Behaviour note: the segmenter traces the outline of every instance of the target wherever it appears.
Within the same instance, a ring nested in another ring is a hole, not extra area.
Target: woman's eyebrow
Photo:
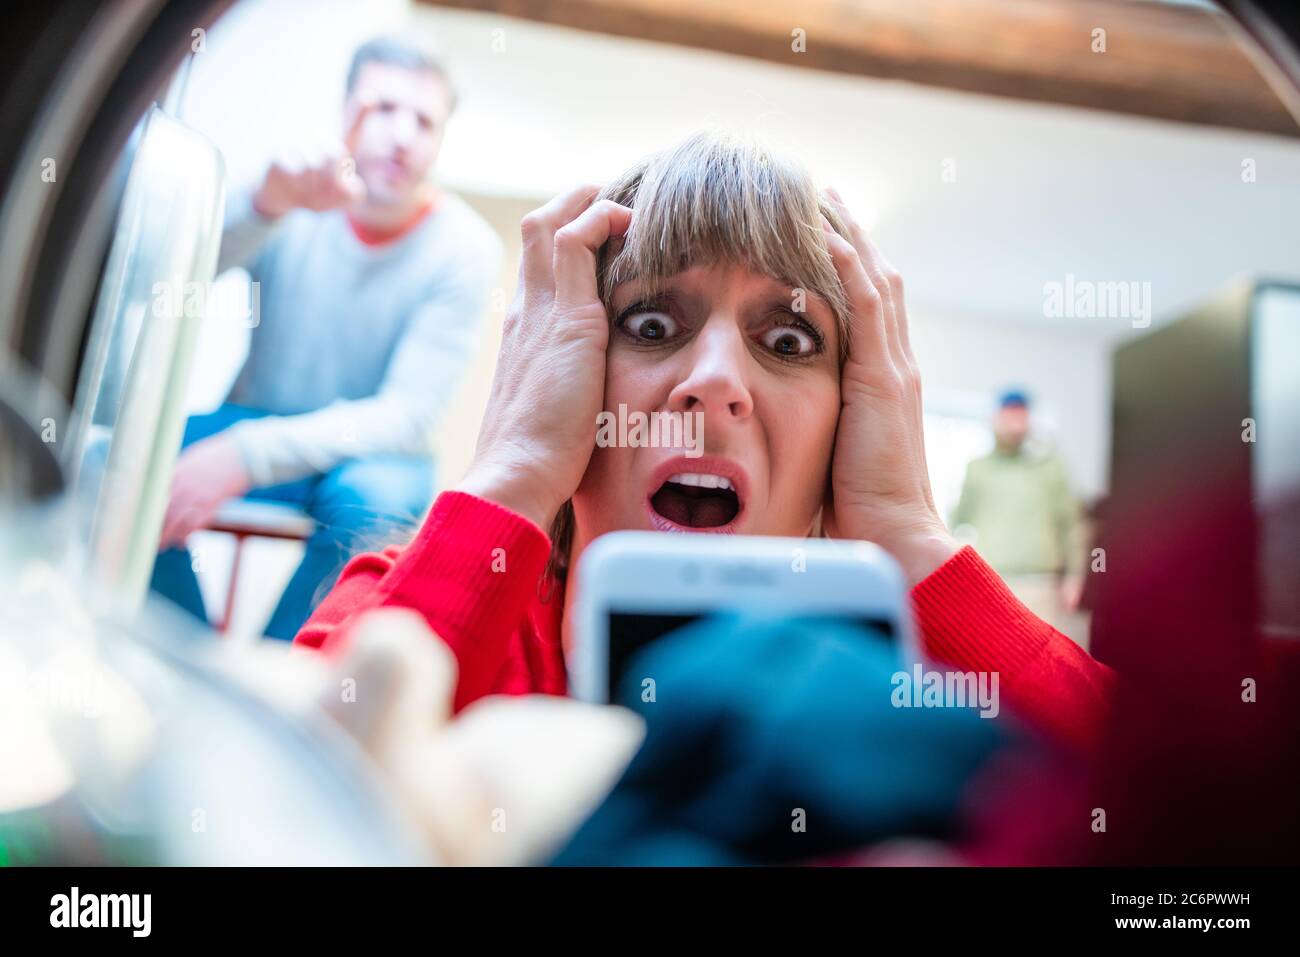
[[[764,300],[763,314],[778,313],[801,319],[810,324],[821,334],[828,346],[838,345],[838,327],[829,304],[823,297],[810,289],[802,287],[787,286],[778,291],[774,290],[772,295]]]
[[[613,292],[611,298],[629,297],[629,301],[634,299],[661,300],[677,303],[695,296],[696,292],[689,282],[680,280],[684,273],[680,272],[669,276],[656,278],[641,276],[630,277],[620,282]]]
[[[639,304],[662,304],[672,307],[679,305],[679,296],[665,284],[656,287],[645,283],[638,279],[633,279],[620,284],[611,295],[611,304],[618,304],[618,312]]]
[[[830,311],[829,303],[817,293],[807,288],[790,286],[775,290],[764,299],[765,308],[772,311],[780,311],[806,318],[812,321],[816,318],[814,312]],[[816,320],[821,324],[821,319]]]

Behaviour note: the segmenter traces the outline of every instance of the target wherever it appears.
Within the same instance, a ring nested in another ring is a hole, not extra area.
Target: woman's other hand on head
[[[934,505],[925,457],[920,377],[910,345],[902,281],[896,270],[886,262],[834,190],[826,195],[845,225],[847,237],[835,232],[823,217],[828,246],[851,307],[850,349],[841,374],[842,406],[832,465],[831,492],[824,514],[824,525],[831,536],[874,541],[898,559],[913,586],[959,550]]]
[[[506,319],[491,393],[471,466],[458,489],[500,503],[546,528],[580,482],[594,448],[597,417],[603,406],[605,358],[609,332],[608,316],[597,290],[596,266],[599,248],[612,237],[624,235],[630,224],[633,210],[607,200],[595,201],[600,187],[586,185],[562,194],[524,218],[521,225],[523,244],[517,293]]]

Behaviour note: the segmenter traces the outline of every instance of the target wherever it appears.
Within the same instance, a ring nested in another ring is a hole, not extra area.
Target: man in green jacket
[[[1023,392],[1009,391],[1002,396],[993,423],[995,446],[992,452],[969,463],[952,526],[973,543],[978,553],[1004,577],[1015,592],[1038,615],[1067,633],[1076,630],[1070,619],[1078,603],[1084,560],[1079,505],[1071,494],[1062,461],[1055,453],[1027,442],[1030,431],[1029,399]]]

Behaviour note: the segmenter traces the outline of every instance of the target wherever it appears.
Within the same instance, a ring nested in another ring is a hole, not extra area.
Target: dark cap
[[[1003,408],[1016,407],[1028,409],[1030,404],[1028,395],[1023,391],[1015,389],[1011,389],[1004,392],[1001,396],[999,402],[999,407]]]

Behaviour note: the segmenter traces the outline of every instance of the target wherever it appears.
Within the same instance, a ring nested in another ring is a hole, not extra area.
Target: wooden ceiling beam
[[[1266,133],[1300,137],[1300,128],[1236,41],[1225,16],[1213,10],[1131,0],[689,0],[421,0],[432,5],[494,13],[578,29],[711,50],[800,67],[904,81],[969,92]],[[1096,30],[1105,30],[1105,52],[1094,52]],[[804,50],[795,41],[795,30],[803,30]]]

